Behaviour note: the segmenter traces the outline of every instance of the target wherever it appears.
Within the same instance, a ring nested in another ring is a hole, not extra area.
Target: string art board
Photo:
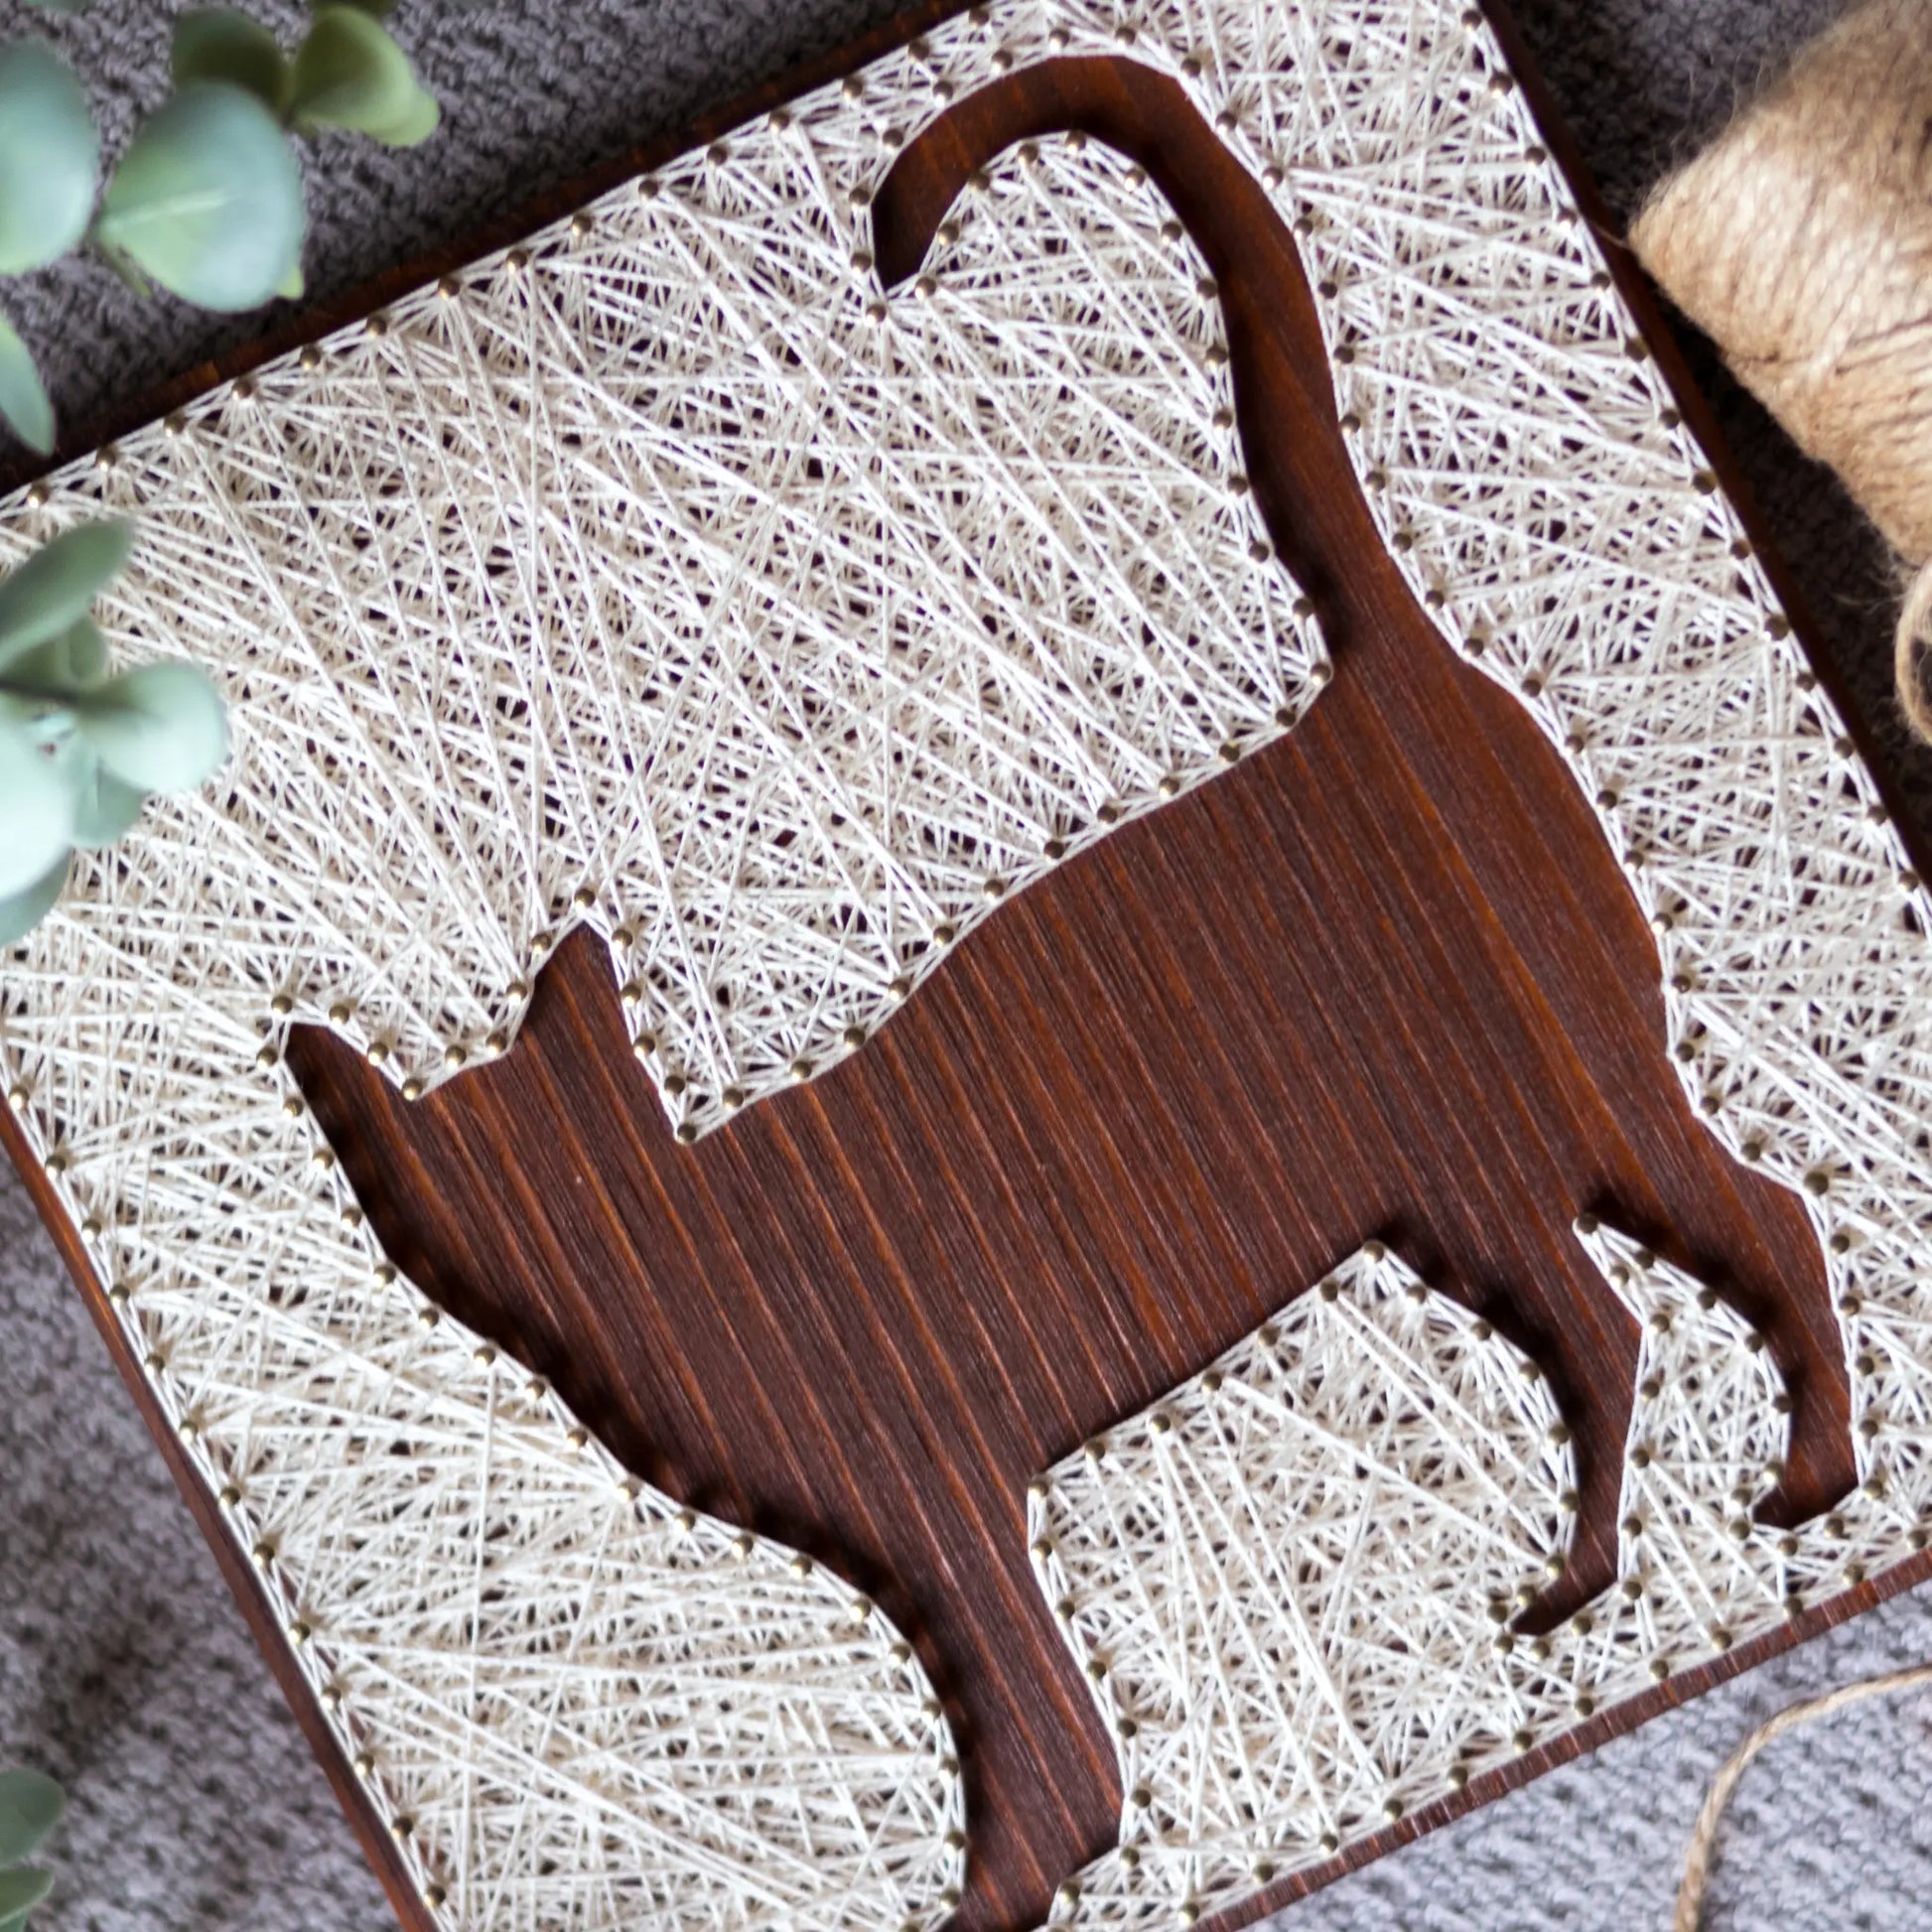
[[[1428,0],[1006,0],[914,21],[803,88],[729,114],[511,244],[384,291],[364,315],[236,372],[0,503],[0,560],[107,508],[139,516],[138,556],[103,615],[126,656],[192,655],[226,684],[237,746],[224,778],[79,866],[58,909],[7,962],[0,1033],[13,1149],[406,1921],[417,1927],[1120,1927],[1247,1919],[1922,1573],[1928,1491],[1926,891],[1647,323],[1645,296],[1583,207],[1484,14]]]

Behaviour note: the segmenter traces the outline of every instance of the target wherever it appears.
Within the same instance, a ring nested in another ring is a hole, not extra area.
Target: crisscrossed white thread
[[[88,865],[7,981],[8,1087],[199,1465],[280,1590],[307,1666],[453,1922],[885,1925],[941,1907],[958,1874],[958,1783],[921,1680],[871,1612],[827,1691],[822,1630],[850,1593],[755,1540],[745,1583],[724,1582],[737,1539],[619,1481],[595,1443],[392,1279],[274,1062],[295,1020],[333,1024],[416,1089],[505,1045],[557,932],[586,918],[613,943],[639,1046],[686,1133],[861,1041],[968,923],[1057,857],[1291,723],[1318,680],[1320,651],[1241,495],[1225,363],[1197,259],[1119,162],[1061,140],[1001,164],[915,288],[886,297],[870,265],[869,196],[899,146],[973,86],[1054,52],[1122,52],[1174,76],[1278,201],[1317,286],[1351,457],[1385,538],[1448,638],[1521,695],[1589,792],[1658,935],[1686,1087],[1730,1149],[1803,1191],[1826,1248],[1854,1393],[1861,1493],[1767,1572],[1688,1536],[1662,1584],[1591,1626],[1592,1652],[1510,1653],[1523,1728],[1543,1736],[1715,1623],[1731,1637],[1907,1550],[1932,1486],[1932,1305],[1916,1271],[1928,1217],[1925,894],[1725,501],[1682,426],[1479,19],[1439,0],[1005,0],[739,134],[381,319],[237,384],[0,509],[3,557],[108,503],[142,510],[143,553],[105,615],[128,654],[190,649],[227,681],[241,734],[231,795],[159,806],[125,848]],[[723,1653],[773,1626],[775,1760],[712,1731],[703,1693],[634,1713],[638,1656]],[[1176,1894],[1092,1883],[1082,1910],[1124,1920]],[[806,1839],[828,1855],[799,1896],[770,1890]],[[1739,1431],[1741,1394],[1718,1376],[1698,1399]]]
[[[1192,1913],[1333,1850],[1444,1789],[1451,1768],[1505,1750],[1522,1709],[1489,1610],[1537,1590],[1562,1564],[1576,1484],[1567,1433],[1535,1368],[1485,1322],[1428,1289],[1397,1257],[1366,1248],[1182,1388],[1055,1466],[1030,1488],[1029,1526],[1036,1572],[1116,1739],[1125,1801],[1119,1848],[1060,1889],[1055,1916],[1077,1920]]]

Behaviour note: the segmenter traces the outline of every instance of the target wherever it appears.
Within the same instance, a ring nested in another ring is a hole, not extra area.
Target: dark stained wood
[[[967,173],[1023,135],[1076,124],[1143,159],[1201,241],[1222,283],[1249,463],[1283,551],[1323,612],[1339,674],[1295,738],[1074,863],[1001,913],[865,1052],[809,1089],[759,1106],[693,1151],[677,1146],[627,1049],[607,966],[588,939],[564,950],[515,1052],[412,1108],[329,1035],[302,1040],[296,1069],[394,1258],[445,1305],[546,1375],[630,1463],[674,1494],[794,1541],[846,1570],[911,1632],[961,1730],[974,1824],[970,1932],[1034,1923],[1057,1879],[1110,1841],[1119,1801],[1107,1745],[1030,1575],[1020,1499],[1030,1473],[1181,1379],[1371,1234],[1493,1317],[1554,1370],[1583,1446],[1586,1538],[1565,1602],[1606,1584],[1635,1335],[1584,1262],[1569,1225],[1584,1208],[1605,1212],[1725,1289],[1765,1324],[1800,1400],[1790,1503],[1808,1515],[1850,1484],[1846,1403],[1815,1239],[1793,1198],[1734,1168],[1688,1111],[1666,1057],[1654,946],[1575,785],[1515,701],[1454,660],[1411,600],[1374,533],[1343,452],[1309,292],[1269,204],[1172,85],[1122,62],[1055,62],[963,103],[901,159],[878,209],[881,262],[905,275]]]
[[[758,1106],[694,1149],[679,1148],[625,1042],[606,962],[583,937],[561,948],[513,1053],[409,1107],[328,1035],[300,1035],[290,1057],[394,1259],[449,1308],[548,1377],[629,1464],[668,1491],[813,1550],[876,1595],[914,1640],[957,1725],[968,1770],[973,1871],[961,1932],[1035,1924],[1057,1879],[1111,1841],[1118,1803],[1108,1747],[1033,1584],[1023,1541],[1023,1484],[1036,1468],[1199,1367],[1359,1242],[1376,1235],[1539,1355],[1578,1431],[1586,1487],[1583,1549],[1548,1617],[1605,1583],[1635,1338],[1569,1233],[1579,1210],[1603,1212],[1720,1287],[1764,1325],[1798,1402],[1787,1510],[1810,1515],[1850,1485],[1846,1392],[1815,1240],[1793,1199],[1731,1164],[1687,1109],[1665,1055],[1655,950],[1583,799],[1518,704],[1446,650],[1379,546],[1342,452],[1310,301],[1290,239],[1259,192],[1173,86],[1126,63],[1055,62],[963,103],[901,159],[877,210],[882,265],[907,275],[965,174],[1024,134],[1077,125],[1141,158],[1197,236],[1222,284],[1249,466],[1282,551],[1320,607],[1338,677],[1293,738],[1084,855],[1003,909],[865,1050],[809,1087]],[[1241,1911],[1247,1919],[1929,1572],[1928,1558],[1616,1711]],[[193,1484],[188,1494],[407,1922],[422,1925],[378,1822],[328,1742],[253,1584]],[[138,1399],[153,1408],[41,1175],[29,1175]],[[421,280],[422,263],[307,325],[307,337]],[[796,79],[696,129],[702,139],[796,89]],[[684,140],[605,171],[611,179],[690,144]],[[951,9],[921,8],[891,39]]]

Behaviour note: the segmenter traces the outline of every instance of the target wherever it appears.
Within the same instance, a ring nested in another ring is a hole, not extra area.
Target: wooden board
[[[1036,1924],[1058,1879],[1112,1842],[1119,1803],[1110,1748],[1032,1578],[1024,1535],[1024,1483],[1034,1471],[1189,1374],[1363,1240],[1376,1236],[1542,1360],[1579,1435],[1585,1506],[1578,1562],[1541,1611],[1551,1621],[1606,1585],[1635,1335],[1576,1246],[1571,1217],[1597,1210],[1725,1292],[1765,1329],[1797,1402],[1785,1509],[1808,1517],[1851,1486],[1848,1402],[1817,1243],[1795,1199],[1732,1164],[1693,1116],[1667,1059],[1655,948],[1584,799],[1521,706],[1444,648],[1375,535],[1342,447],[1310,291],[1267,200],[1171,84],[1123,63],[1064,61],[1020,73],[951,114],[903,155],[877,209],[881,266],[903,278],[968,172],[1028,133],[1079,126],[1143,160],[1203,247],[1223,288],[1249,466],[1280,549],[1317,605],[1338,675],[1307,724],[1218,782],[1120,832],[1003,909],[861,1054],[690,1149],[677,1145],[626,1042],[609,970],[587,935],[560,950],[514,1051],[411,1106],[330,1035],[300,1035],[290,1058],[391,1257],[429,1293],[543,1375],[632,1467],[665,1490],[822,1556],[874,1595],[917,1645],[964,1746],[973,1837],[962,1932]],[[1242,1908],[1246,1919],[1536,1770],[1537,1753]],[[1611,1713],[1554,1748],[1565,1756],[1765,1654],[1761,1642]],[[1797,1620],[1794,1637],[1872,1599],[1870,1587]],[[385,1869],[400,1910],[423,1923],[409,1887]],[[380,1865],[388,1843],[367,1814],[357,1820]]]

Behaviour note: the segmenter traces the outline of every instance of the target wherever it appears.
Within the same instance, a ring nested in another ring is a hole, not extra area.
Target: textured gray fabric
[[[40,1764],[71,1788],[71,1819],[52,1849],[62,1874],[45,1932],[375,1932],[392,1921],[22,1191],[0,1179],[0,1317],[8,1385],[0,1416],[0,1755]],[[310,285],[319,298],[436,243],[889,13],[892,0],[578,0],[564,8],[514,0],[466,9],[410,1],[399,20],[448,112],[433,146],[403,157],[333,139],[312,155]],[[1710,1774],[1750,1724],[1800,1693],[1932,1654],[1932,1591],[1895,1603],[1340,1883],[1284,1916],[1287,1932],[1663,1928],[1685,1837]],[[1932,1825],[1918,1799],[1932,1771],[1924,1703],[1853,1712],[1777,1747],[1743,1785],[1726,1845],[1711,1926],[1812,1932],[1921,1926],[1932,1887]],[[1659,169],[1722,119],[1741,88],[1834,11],[1829,0],[1520,0],[1524,30],[1610,200],[1625,212]],[[1803,588],[1876,717],[1884,714],[1886,566],[1832,481],[1793,452],[1698,349],[1699,364]],[[103,272],[68,266],[0,292],[43,358],[61,404],[75,424],[247,334],[256,325],[134,303]],[[0,39],[31,25],[66,45],[105,105],[115,138],[159,94],[173,4],[103,0],[77,21],[54,21],[0,0]],[[295,7],[257,7],[293,30]]]

